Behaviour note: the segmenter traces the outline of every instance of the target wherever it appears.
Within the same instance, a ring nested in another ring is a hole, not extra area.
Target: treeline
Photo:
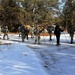
[[[58,25],[61,25],[65,28],[70,26],[68,25],[73,26],[75,26],[75,22],[74,24],[75,18],[75,1],[73,0],[65,0],[65,4],[62,10],[62,13],[60,10],[60,8],[59,8],[62,3],[63,2],[59,2],[59,0],[1,0],[0,3],[0,25],[3,26],[7,25],[10,31],[17,31],[17,27],[18,29],[19,25],[23,24],[26,25],[33,25],[31,24],[37,25],[35,24],[44,25],[48,25],[48,24],[52,25],[58,23],[60,24]]]
[[[2,0],[0,6],[0,22],[2,26],[7,25],[8,26],[10,31],[16,31],[17,27],[21,24],[28,25],[26,24],[30,25],[34,24],[35,26],[36,22],[38,24],[44,24],[42,25],[50,24],[54,24],[54,23],[56,19],[54,15],[56,15],[57,11],[59,7],[59,3],[58,0]]]

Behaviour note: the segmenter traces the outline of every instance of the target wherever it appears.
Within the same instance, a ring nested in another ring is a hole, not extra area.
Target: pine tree
[[[19,24],[23,24],[24,23],[24,19],[25,11],[24,9],[18,6],[18,4],[16,4],[16,0],[2,0],[1,7],[2,5],[3,11],[0,12],[1,14],[2,19],[3,23],[3,25],[7,25],[8,26],[10,31],[12,30],[13,27],[16,32]]]
[[[73,43],[73,39],[75,27],[75,22],[74,24],[75,18],[75,14],[74,16],[75,10],[75,1],[73,0],[67,0],[64,7],[64,13],[66,24],[69,34],[70,32],[71,38],[71,43]]]

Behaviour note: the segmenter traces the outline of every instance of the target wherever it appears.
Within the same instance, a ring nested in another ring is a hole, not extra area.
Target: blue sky
[[[60,0],[58,1],[62,3],[60,4],[59,8],[62,9],[63,9],[63,7],[65,3],[64,1],[66,0]]]

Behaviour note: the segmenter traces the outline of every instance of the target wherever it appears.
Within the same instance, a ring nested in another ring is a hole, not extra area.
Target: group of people
[[[18,28],[19,30],[19,37],[21,34],[22,38],[22,42],[24,42],[24,40],[26,37],[28,41],[28,35],[30,32],[32,40],[34,37],[35,41],[34,44],[40,44],[40,32],[41,34],[43,30],[44,31],[45,28],[50,36],[49,41],[52,41],[52,32],[53,30],[56,37],[56,39],[57,43],[56,41],[57,44],[55,45],[59,46],[60,44],[60,35],[62,31],[63,33],[63,30],[58,26],[60,25],[56,25],[55,29],[53,26],[49,25],[46,27],[40,28],[38,25],[34,27],[33,24],[30,28],[29,30],[26,26],[25,28],[23,25]]]
[[[53,26],[49,25],[47,26],[47,30],[50,36],[49,41],[53,40],[52,39],[52,31],[54,31],[54,35],[56,36],[56,45],[59,46],[60,44],[60,35],[62,31],[63,33],[63,29],[60,28],[59,25],[56,25],[55,28]]]
[[[25,37],[28,41],[28,36],[30,32],[32,40],[34,37],[35,41],[34,43],[36,44],[40,44],[40,32],[41,34],[43,30],[44,32],[45,28],[50,36],[49,41],[52,41],[52,31],[54,31],[54,35],[56,36],[56,42],[57,44],[55,45],[59,46],[60,44],[60,35],[62,31],[63,33],[63,30],[58,26],[60,25],[56,25],[55,29],[53,26],[49,25],[46,27],[40,28],[38,25],[34,27],[33,24],[30,28],[29,30],[27,26],[26,28],[24,25],[22,25],[18,27],[19,37],[21,36],[22,38],[22,42],[24,42]],[[2,29],[1,27],[0,25],[0,34],[1,36],[1,31],[4,33],[3,38],[4,40],[7,35],[7,39],[9,39],[8,32],[8,27],[6,26],[5,25]]]
[[[19,26],[18,30],[19,34],[19,38],[21,35],[22,39],[22,41],[23,43],[25,38],[27,38],[28,41],[28,37],[29,31],[28,27],[23,26],[25,25],[20,25],[22,26]]]
[[[22,25],[18,28],[19,34],[19,38],[21,34],[22,40],[23,43],[25,38],[28,40],[28,36],[30,31],[31,37],[32,39],[35,38],[35,44],[40,44],[40,34],[44,29],[45,28],[40,29],[37,25],[36,27],[32,26],[31,26],[29,30],[28,27],[24,27],[24,25]]]

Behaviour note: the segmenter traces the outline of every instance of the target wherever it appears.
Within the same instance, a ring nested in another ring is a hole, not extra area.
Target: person
[[[73,44],[73,40],[74,34],[74,27],[70,26],[69,27],[68,32],[70,35],[71,40],[70,44]]]
[[[31,26],[30,29],[31,38],[34,38],[34,26]]]
[[[19,38],[21,35],[21,26],[19,26],[18,28]]]
[[[52,32],[54,29],[54,27],[50,25],[47,26],[47,30],[48,32],[50,37],[49,40],[50,42],[52,39]]]
[[[25,29],[24,25],[21,25],[20,28],[22,40],[22,42],[24,42],[25,36]]]
[[[8,26],[4,26],[3,30],[4,36],[3,34],[3,38],[5,41],[5,37],[6,35],[8,40],[9,39],[8,34]]]
[[[0,35],[1,37],[1,32],[2,30],[0,25],[0,27]]]
[[[26,37],[28,41],[28,37],[29,31],[28,27],[25,27],[25,39]]]
[[[34,30],[35,39],[35,43],[33,44],[40,44],[40,34],[44,29],[44,28],[40,30],[40,29],[37,25],[36,28]]]
[[[60,35],[63,30],[58,26],[60,25],[56,25],[54,32],[54,33],[56,36],[57,44],[55,45],[59,46],[60,44]]]

